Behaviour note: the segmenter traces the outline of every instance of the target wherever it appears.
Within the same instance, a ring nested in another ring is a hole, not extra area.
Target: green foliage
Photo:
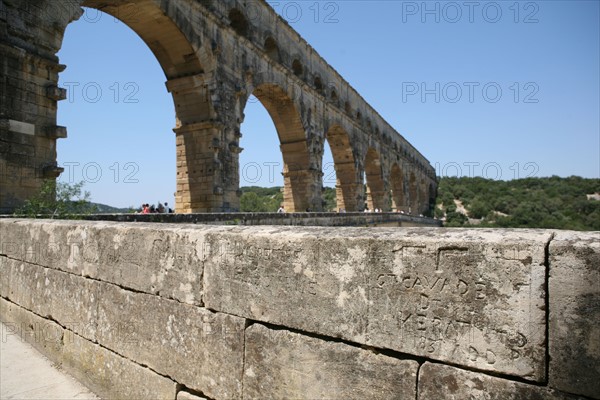
[[[464,214],[457,212],[449,212],[446,217],[446,226],[453,227],[457,227],[462,226],[467,222],[468,218]]]
[[[476,219],[481,219],[485,217],[490,213],[491,209],[490,205],[479,198],[476,198],[469,206],[469,217]]]
[[[497,181],[480,178],[440,178],[438,204],[442,205],[445,212],[447,226],[464,226],[469,220],[462,214],[458,213],[453,201],[455,199],[461,202],[466,209],[470,218],[481,220],[482,227],[538,228],[582,230],[600,230],[600,201],[587,199],[586,195],[600,192],[600,179],[586,179],[579,177],[562,178],[554,176],[549,178],[531,178],[508,181]],[[435,216],[441,216],[439,210]]]
[[[454,213],[457,211],[457,207],[455,203],[453,202],[446,206],[446,212],[447,214]]]
[[[283,193],[281,187],[264,188],[262,187],[241,187],[242,195],[241,200],[241,212],[277,212],[281,204],[283,204]],[[323,190],[323,209],[326,211],[337,212],[336,191],[334,188],[325,187]]]
[[[267,188],[255,187],[242,187],[241,206],[241,212],[277,212],[278,208],[283,202],[283,194],[280,187]]]
[[[26,201],[24,205],[15,212],[15,215],[33,218],[40,216],[54,218],[76,218],[81,215],[87,215],[96,212],[96,208],[90,203],[90,193],[82,190],[84,182],[74,184],[70,184],[62,182],[56,182],[52,180],[45,181],[37,195]]]
[[[436,207],[434,213],[434,217],[440,219],[445,216],[444,211],[442,208]]]
[[[336,192],[336,188],[324,187],[323,190],[323,199],[324,201],[323,210],[327,212],[335,212],[339,211],[337,208]]]

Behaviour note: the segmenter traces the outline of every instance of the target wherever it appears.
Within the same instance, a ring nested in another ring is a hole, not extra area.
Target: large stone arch
[[[310,156],[306,133],[301,116],[296,105],[290,96],[281,86],[271,83],[261,83],[251,89],[251,94],[255,96],[265,108],[269,114],[275,126],[278,136],[283,160],[284,190],[284,206],[288,212],[300,212],[313,207],[310,194],[315,190],[310,164]]]
[[[58,5],[45,2],[40,3],[40,12],[55,15],[58,20],[53,25],[57,32],[53,46],[38,44],[37,56],[45,52],[40,61],[56,66],[54,74],[46,76],[46,82],[37,81],[39,86],[48,90],[53,112],[44,122],[37,118],[36,125],[44,125],[43,137],[37,137],[37,141],[54,140],[67,137],[67,127],[56,126],[58,107],[57,101],[64,99],[66,91],[57,87],[59,74],[66,67],[60,65],[56,56],[68,31],[68,25],[82,16],[81,9],[77,5],[101,11],[121,21],[140,37],[155,56],[165,75],[167,89],[172,95],[174,103],[174,127],[177,134],[176,147],[177,159],[177,188],[176,201],[179,213],[192,211],[192,205],[199,203],[201,194],[197,191],[190,191],[196,179],[190,171],[203,170],[204,165],[199,165],[197,154],[206,151],[206,145],[198,142],[193,124],[197,121],[209,119],[214,112],[208,99],[205,72],[214,62],[206,50],[193,45],[193,41],[198,41],[189,30],[187,34],[182,31],[180,10],[172,7],[162,8],[157,2],[150,0],[133,0],[126,3],[118,0],[90,0],[74,1],[57,3],[62,3],[61,9],[57,9]],[[55,163],[57,156],[55,142],[50,146],[38,143],[36,147],[50,148],[54,151],[45,157],[55,164],[55,169],[48,174],[36,175],[36,187],[40,186],[44,179],[56,177],[63,171]],[[47,101],[39,99],[37,104],[42,105]],[[201,64],[199,55],[205,56]],[[212,174],[213,170],[206,170]]]
[[[194,47],[190,38],[183,32],[174,19],[176,16],[170,8],[164,9],[156,2],[152,0],[134,0],[126,2],[119,0],[83,0],[80,6],[94,8],[108,14],[121,21],[134,31],[147,45],[156,57],[168,80],[193,75],[201,74],[205,71],[198,57],[197,51]],[[204,60],[204,63],[209,64],[212,60]]]
[[[84,0],[81,5],[98,9],[119,19],[135,32],[148,46],[160,64],[165,74],[167,89],[173,97],[175,112],[175,123],[177,166],[177,176],[176,203],[178,212],[207,211],[213,206],[206,202],[207,195],[214,194],[212,185],[198,185],[208,177],[214,176],[218,169],[210,165],[213,156],[211,139],[214,135],[214,130],[197,123],[208,120],[215,114],[208,95],[208,85],[205,72],[213,68],[214,61],[205,49],[194,48],[193,41],[198,42],[197,38],[189,37],[181,30],[177,10],[172,8],[163,9],[153,0],[138,0],[126,3],[119,1]],[[193,35],[188,29],[187,35]],[[201,63],[200,55],[204,56]]]
[[[325,136],[325,138],[329,145],[332,153],[337,180],[336,185],[336,196],[338,209],[343,209],[349,212],[359,211],[361,207],[359,204],[359,186],[359,182],[355,159],[348,134],[341,126],[336,124],[329,128]]]
[[[198,41],[188,29],[187,35],[181,29],[177,11],[172,8],[163,9],[153,0],[138,0],[131,2],[96,0],[84,0],[81,5],[98,9],[120,20],[135,32],[148,46],[160,64],[165,74],[167,89],[173,97],[175,112],[175,122],[177,169],[176,203],[178,212],[209,211],[213,205],[206,202],[207,195],[214,194],[213,185],[199,185],[205,178],[214,176],[218,169],[211,165],[213,155],[211,138],[215,135],[214,130],[198,124],[199,121],[209,120],[215,113],[209,97],[209,87],[206,77],[206,70],[213,69],[214,60],[206,50],[195,48],[192,43]],[[199,56],[203,56],[202,63]]]
[[[214,185],[203,185],[198,182],[209,182],[219,170],[220,163],[214,161],[213,144],[212,140],[217,133],[214,128],[198,123],[210,119],[215,114],[209,94],[209,83],[206,76],[206,71],[212,69],[213,59],[205,49],[197,47],[198,39],[190,37],[192,33],[188,29],[187,36],[182,30],[176,9],[170,8],[163,9],[154,0],[137,0],[126,3],[116,0],[84,0],[81,5],[87,7],[95,8],[119,19],[136,33],[148,46],[162,67],[167,80],[166,85],[174,100],[177,166],[176,206],[178,212],[209,211],[214,205],[211,201],[207,201],[207,195],[214,194]]]

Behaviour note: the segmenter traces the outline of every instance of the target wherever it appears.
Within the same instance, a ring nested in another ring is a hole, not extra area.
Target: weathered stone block
[[[126,291],[109,284],[102,284],[100,295],[102,300],[99,305],[98,343],[140,364],[146,365],[161,374],[167,375],[189,388],[203,393],[212,398],[232,399],[241,397],[245,320],[232,316],[214,313],[198,307],[160,298],[156,296]]]
[[[306,233],[295,233],[289,228],[277,228],[255,227],[238,234],[233,232],[220,235],[209,235],[210,254],[205,265],[205,302],[208,308],[267,322],[364,343],[366,339],[368,300],[366,296],[366,265],[365,260],[368,244],[364,241],[335,238],[327,240],[327,245],[321,246],[318,239]]]
[[[418,240],[378,241],[373,244],[369,276],[369,289],[371,304],[369,311],[369,344],[485,370],[515,375],[531,380],[542,381],[545,377],[545,247],[550,237],[549,233],[520,231],[493,232],[489,231],[444,231],[425,235],[421,234]]]
[[[441,364],[424,363],[419,372],[418,385],[418,400],[425,400],[437,399],[450,400],[480,399],[493,400],[575,400],[581,398],[556,391],[548,388],[531,385],[490,376],[480,373],[467,371]]]
[[[65,369],[80,381],[104,398],[155,399],[175,399],[176,383],[153,372],[89,341],[51,321],[43,318],[15,304],[0,298],[0,318],[5,324],[6,331],[2,331],[2,339],[7,335],[17,335],[28,342],[58,365]]]
[[[577,232],[559,232],[550,245],[550,267],[549,290],[550,313],[549,318],[550,385],[561,390],[600,399],[600,234],[596,232],[589,233]]]
[[[63,88],[60,88],[56,86],[50,86],[46,88],[46,93],[47,97],[53,100],[58,101],[66,100],[67,98],[67,90]]]
[[[42,318],[35,314],[17,305],[0,297],[0,319],[4,324],[2,334],[0,339],[4,341],[9,336],[17,336],[24,341],[30,343],[33,347],[53,360],[59,360],[62,354],[63,343],[73,339],[73,333],[64,330],[61,326],[52,321]]]
[[[400,360],[344,344],[324,341],[283,330],[272,330],[256,323],[246,330],[246,352],[244,378],[244,399],[251,399],[391,399],[414,399],[418,366],[416,361]]]
[[[97,317],[98,288],[95,282],[78,276],[20,261],[5,259],[2,263],[2,272],[9,271],[10,276],[8,290],[2,289],[2,295],[22,307],[39,315],[56,321],[65,327],[94,341],[95,336]]]
[[[64,139],[68,137],[67,128],[63,126],[49,126],[45,128],[45,133],[48,138],[53,139]]]
[[[205,302],[208,308],[248,318],[407,353],[481,369],[510,374],[537,381],[545,379],[545,249],[551,234],[541,231],[493,231],[441,230],[431,231],[412,229],[371,232],[368,236],[356,229],[323,229],[298,232],[292,228],[253,228],[224,234],[209,234],[210,252],[205,265]]]
[[[23,259],[39,265],[105,281],[146,293],[157,294],[191,304],[200,304],[202,300],[202,255],[204,251],[204,233],[200,230],[178,227],[157,229],[155,225],[146,224],[122,225],[110,223],[79,222],[75,228],[72,223],[65,221],[45,221],[14,220],[0,222],[0,235],[3,239],[0,245],[0,254],[5,254],[16,259]]]
[[[65,343],[63,354],[63,363],[67,370],[94,392],[103,398],[110,399],[160,399],[171,400],[175,398],[177,387],[175,382],[112,352],[77,335],[73,335],[73,340]]]

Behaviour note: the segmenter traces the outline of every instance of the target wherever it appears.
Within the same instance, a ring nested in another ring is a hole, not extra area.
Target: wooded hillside
[[[464,178],[440,178],[436,208],[434,212],[435,217],[445,219],[446,226],[473,226],[565,229],[578,230],[600,230],[600,179],[586,179],[579,177],[569,177],[531,178],[507,181],[499,181],[480,178]],[[283,199],[281,188],[244,187],[241,202],[242,212],[276,212]],[[335,190],[331,188],[324,188],[325,210],[336,211]]]
[[[479,178],[444,178],[440,180],[435,216],[439,218],[446,218],[446,226],[457,226],[478,225],[490,227],[514,227],[566,229],[579,230],[600,230],[600,197],[596,195],[600,193],[600,179],[586,179],[579,177],[560,178],[555,176],[548,178],[531,178],[507,181],[498,181]]]

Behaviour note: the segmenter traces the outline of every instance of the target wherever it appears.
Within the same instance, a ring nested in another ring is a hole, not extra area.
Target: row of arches
[[[272,83],[259,83],[253,94],[266,109],[275,125],[280,142],[284,168],[285,199],[289,208],[301,211],[308,200],[301,198],[306,186],[322,184],[310,167],[317,170],[316,175],[322,175],[322,145],[328,143],[331,150],[336,176],[336,195],[338,207],[355,212],[365,207],[387,210],[396,209],[408,212],[425,212],[432,192],[426,183],[431,177],[417,177],[425,168],[407,147],[396,144],[368,117],[363,115],[360,108],[353,109],[349,101],[340,98],[336,87],[326,84],[318,72],[308,72],[300,57],[289,55],[283,58],[276,37],[268,32],[252,32],[252,28],[241,9],[234,8],[229,11],[230,26],[240,35],[251,41],[263,51],[271,61],[290,70],[294,76],[310,87],[328,103],[342,111],[355,127],[359,126],[365,135],[380,139],[400,154],[390,170],[376,144],[369,146],[365,155],[353,148],[351,142],[357,142],[357,138],[352,139],[341,125],[335,123],[327,132],[323,129],[322,144],[315,149],[311,149],[310,137],[302,124],[302,115],[295,109],[299,106],[286,95],[286,91]],[[420,172],[409,172],[405,166],[418,164]],[[364,142],[360,146],[356,143],[354,147],[365,148]]]
[[[364,208],[387,210],[396,209],[419,214],[425,210],[426,190],[419,190],[419,179],[406,168],[415,161],[409,159],[408,150],[402,155],[406,162],[402,167],[396,163],[392,174],[386,164],[379,143],[361,144],[358,136],[380,136],[379,128],[357,110],[355,114],[347,101],[344,108],[347,118],[367,131],[353,134],[352,138],[340,124],[335,124],[329,129],[315,134],[322,137],[314,149],[308,134],[307,119],[297,96],[289,92],[299,87],[290,87],[291,79],[269,80],[270,76],[261,76],[262,82],[253,82],[246,92],[248,97],[239,99],[242,104],[238,108],[243,111],[250,94],[256,97],[267,111],[277,131],[283,163],[284,203],[289,211],[321,210],[321,203],[323,146],[328,143],[332,153],[336,177],[337,208],[349,211],[360,211]],[[213,118],[215,106],[207,90],[213,83],[207,81],[206,67],[215,70],[214,60],[209,51],[191,51],[189,39],[180,32],[175,34],[170,20],[159,25],[170,29],[164,36],[143,23],[147,17],[137,15],[135,21],[123,21],[142,37],[157,57],[168,79],[167,86],[173,97],[177,118],[178,136],[193,136],[198,122]],[[227,180],[239,187],[239,154],[229,154],[236,148],[242,151],[237,137],[228,138],[212,132],[213,137],[206,140],[177,139],[178,153],[177,189],[180,202],[185,202],[184,211],[207,211],[214,207],[196,199],[224,195],[228,188],[215,181],[213,187],[199,190],[196,182],[211,182],[210,175],[226,175],[226,164],[231,165],[238,177],[221,176],[220,181]],[[235,8],[229,11],[230,26],[238,35],[251,39],[251,26],[242,12]],[[277,42],[273,36],[267,36],[262,50],[274,61],[281,63],[281,53]],[[294,75],[304,81],[309,75],[300,60],[294,57],[290,66]],[[311,86],[323,96],[325,89],[320,76],[315,76]],[[148,19],[156,17],[149,0],[139,0],[140,8],[147,6]],[[224,209],[236,209],[238,203],[232,195],[225,203]],[[224,131],[240,132],[241,126],[226,127],[232,121],[224,121]],[[123,15],[116,6],[103,9],[116,15]],[[331,89],[329,100],[340,101],[336,91]],[[167,57],[160,57],[163,47],[173,49]],[[216,161],[210,161],[212,149],[216,149]],[[94,6],[94,0],[86,0],[85,5]],[[199,54],[206,55],[200,64]],[[360,153],[362,148],[368,148],[367,153]],[[197,192],[188,196],[185,191]]]
[[[236,36],[253,37],[256,33],[241,12],[229,11],[230,29],[203,17],[192,0],[168,4],[151,0],[133,0],[135,14],[124,8],[126,4],[116,0],[82,0],[70,9],[71,15],[53,23],[57,32],[55,54],[60,48],[66,26],[79,16],[78,4],[103,11],[122,21],[146,43],[158,61],[167,79],[166,85],[173,98],[176,120],[177,186],[176,190],[177,212],[225,211],[239,209],[239,163],[241,128],[245,106],[251,93],[264,106],[276,128],[283,162],[284,201],[289,211],[320,210],[323,172],[322,161],[324,146],[329,145],[334,162],[338,208],[359,212],[364,206],[386,210],[405,207],[414,213],[422,211],[427,204],[429,173],[406,145],[398,146],[399,139],[394,141],[359,111],[331,108],[331,101],[343,102],[338,92],[328,93],[329,99],[320,94],[327,88],[319,76],[314,76],[309,90],[298,86],[297,72],[303,80],[309,76],[299,56],[284,68],[273,68],[272,59],[280,58],[281,52],[274,36],[266,38],[263,49],[250,46]],[[40,74],[40,93],[52,93],[46,88],[58,86],[58,77],[43,78]],[[56,123],[56,114],[50,113],[45,120],[35,121],[36,125],[47,127]],[[47,15],[58,15],[51,11],[57,4],[46,0]],[[38,103],[44,106],[49,99],[41,98]],[[39,30],[40,38],[47,34],[47,30]],[[255,70],[267,71],[258,76]]]
[[[336,193],[337,209],[343,209],[349,212],[361,211],[365,208],[420,214],[428,210],[431,194],[426,178],[411,170],[408,163],[393,162],[388,171],[383,155],[374,147],[369,147],[364,155],[358,148],[352,144],[359,139],[352,140],[346,129],[339,124],[334,124],[322,134],[322,147],[328,145],[332,156],[336,179],[335,189]],[[310,176],[305,174],[311,163],[311,159],[322,157],[323,149],[319,149],[312,154],[300,114],[295,103],[282,88],[275,84],[265,83],[255,88],[252,94],[260,101],[270,116],[277,132],[284,165],[283,169],[284,181],[284,198],[286,209],[296,211],[303,211],[306,204],[311,202],[305,198],[305,187]],[[316,164],[320,165],[322,170],[322,159],[317,159]]]
[[[424,178],[418,178],[419,171],[410,172],[416,161],[405,147],[392,168],[383,153],[382,144],[377,142],[381,134],[380,129],[358,110],[352,112],[349,102],[345,101],[344,112],[352,123],[344,128],[341,123],[334,124],[326,131],[321,120],[322,132],[310,132],[307,121],[314,105],[303,106],[298,97],[289,92],[299,89],[289,78],[279,79],[269,75],[260,77],[261,82],[251,82],[246,96],[239,99],[242,104],[236,108],[243,110],[250,94],[254,95],[266,109],[277,131],[283,163],[284,201],[287,209],[292,211],[319,210],[321,206],[319,197],[322,187],[322,160],[323,146],[328,143],[332,153],[336,175],[336,191],[338,207],[350,211],[359,211],[364,208],[388,210],[395,208],[408,212],[419,213],[425,210],[427,190],[417,188],[426,186]],[[157,15],[155,4],[149,0],[138,0],[139,11],[134,20],[124,22],[140,35],[157,57],[168,79],[167,86],[173,97],[177,118],[178,136],[197,136],[198,122],[212,120],[217,113],[210,87],[214,85],[206,69],[218,70],[218,62],[207,49],[192,49],[188,32],[184,35],[173,23],[173,16]],[[240,132],[241,115],[235,122],[229,119],[221,121],[224,127],[199,134],[208,136],[206,140],[187,140],[178,138],[178,191],[196,191],[189,196],[183,194],[178,198],[189,199],[186,211],[209,210],[214,206],[204,205],[194,199],[220,195],[238,188],[228,187],[223,181],[239,187],[239,154],[242,150],[235,132]],[[232,8],[229,12],[230,27],[240,36],[253,40],[255,35],[248,20],[238,8]],[[282,63],[280,48],[275,38],[268,35],[262,49],[273,62]],[[316,75],[309,86],[339,107],[340,100],[336,91],[330,87],[329,99],[320,76]],[[298,57],[294,58],[290,66],[294,76],[305,81],[310,75]],[[193,189],[199,181],[210,182],[210,174],[214,176],[213,186],[203,190]],[[233,196],[225,201],[225,209],[235,209],[238,203]],[[120,17],[119,5],[104,9]],[[156,29],[157,18],[164,19],[159,25],[165,32]],[[97,6],[94,0],[85,0],[84,5]],[[226,137],[219,131],[234,132],[233,137]],[[358,126],[360,130],[350,136],[348,132]],[[228,99],[228,93],[220,93],[219,99]],[[365,143],[366,137],[373,137],[373,143]],[[209,161],[214,148],[216,160]],[[234,170],[238,177],[226,176]],[[311,134],[317,138],[315,147]],[[231,165],[230,171],[226,171],[227,164]],[[170,49],[167,55],[163,49]]]
[[[294,76],[321,96],[332,106],[340,110],[358,126],[371,132],[375,137],[380,138],[388,144],[394,147],[396,151],[401,152],[405,158],[410,158],[412,163],[417,164],[422,168],[426,168],[425,164],[407,146],[396,143],[391,139],[391,135],[381,129],[376,122],[371,120],[367,115],[367,111],[358,107],[354,108],[349,99],[341,99],[341,93],[342,89],[339,84],[332,82],[326,82],[318,72],[308,71],[303,62],[301,56],[295,55],[290,55],[289,60],[284,59],[279,45],[275,36],[268,31],[252,34],[252,28],[249,20],[239,8],[231,8],[228,14],[231,28],[238,34],[246,38],[259,48],[275,63],[291,70]],[[264,40],[258,39],[264,36]]]

